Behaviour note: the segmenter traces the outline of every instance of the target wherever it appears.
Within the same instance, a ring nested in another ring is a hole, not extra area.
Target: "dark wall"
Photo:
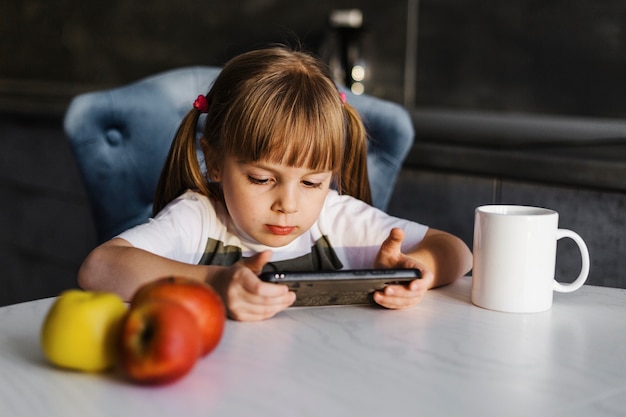
[[[417,104],[450,107],[600,117],[626,118],[626,2],[619,0],[533,0],[511,1],[487,0],[421,0],[420,5],[417,98]]]
[[[81,91],[121,84],[167,69],[189,65],[221,65],[235,54],[270,43],[302,44],[308,49],[318,52],[329,38],[328,16],[333,9],[358,8],[363,11],[362,52],[370,67],[367,83],[375,88],[377,95],[401,101],[406,21],[406,1],[383,2],[367,0],[348,1],[306,0],[295,2],[288,0],[225,1],[171,0],[136,1],[95,0],[91,1],[9,0],[0,4],[0,95],[11,95],[19,106],[38,92],[57,99],[61,107],[66,104],[65,97]],[[5,99],[4,109],[10,108]]]
[[[328,15],[332,9],[360,8],[364,13],[363,54],[368,65],[367,92],[399,102],[404,101],[407,25],[407,18],[419,27],[415,46],[409,42],[409,75],[416,78],[413,105],[622,118],[626,115],[626,32],[626,2],[619,0],[529,0],[511,1],[489,0],[304,0],[296,2],[288,0],[179,0],[125,1],[105,0],[6,0],[0,3],[0,111],[46,105],[62,111],[68,96],[84,90],[124,83],[169,68],[196,64],[219,65],[237,53],[270,42],[293,42],[298,39],[312,50],[319,50],[328,39]],[[417,12],[408,17],[411,4],[418,4]]]

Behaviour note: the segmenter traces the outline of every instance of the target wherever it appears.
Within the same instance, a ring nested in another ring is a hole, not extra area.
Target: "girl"
[[[78,276],[80,286],[86,289],[113,291],[129,300],[138,287],[149,281],[168,275],[191,277],[211,284],[222,297],[230,317],[239,320],[259,320],[271,317],[293,303],[296,295],[285,286],[262,282],[257,275],[263,270],[311,270],[378,267],[382,268],[403,267],[420,269],[423,277],[407,286],[390,286],[374,295],[374,300],[383,307],[398,309],[414,306],[429,288],[449,283],[469,271],[472,260],[470,251],[461,240],[447,233],[409,221],[392,217],[369,205],[370,194],[366,168],[366,133],[359,116],[340,93],[323,64],[308,54],[278,47],[241,54],[226,64],[207,95],[199,97],[183,120],[170,149],[156,192],[153,218],[94,249],[81,266]],[[200,166],[197,155],[196,127],[201,113],[206,113],[203,135],[198,142],[204,158],[204,171]]]

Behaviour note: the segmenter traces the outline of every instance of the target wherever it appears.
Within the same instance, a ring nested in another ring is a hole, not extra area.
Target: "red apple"
[[[205,356],[217,346],[222,336],[226,318],[225,310],[222,300],[212,287],[203,282],[183,277],[166,277],[146,284],[140,288],[131,300],[131,308],[151,299],[165,299],[179,303],[185,307],[196,317],[200,330],[202,343],[201,356]]]
[[[133,381],[146,384],[163,384],[172,382],[180,378],[192,369],[201,352],[201,341],[197,322],[192,313],[182,306],[174,302],[160,299],[146,301],[140,305],[130,308],[122,321],[118,342],[119,354],[119,363],[123,372]]]

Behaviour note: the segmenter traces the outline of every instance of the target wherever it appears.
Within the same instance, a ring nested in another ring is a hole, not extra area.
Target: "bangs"
[[[230,154],[246,162],[264,161],[291,166],[301,166],[313,170],[338,172],[342,163],[344,128],[343,108],[337,94],[329,93],[327,89],[314,91],[312,86],[300,85],[292,83],[272,83],[272,85],[284,85],[289,86],[278,90],[263,89],[263,83],[257,85],[246,98],[235,104],[229,115],[230,121],[223,125],[232,127],[231,132],[223,132],[233,139],[226,142],[229,149],[224,149]]]

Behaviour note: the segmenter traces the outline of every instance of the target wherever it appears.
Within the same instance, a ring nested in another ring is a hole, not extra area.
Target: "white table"
[[[191,373],[174,385],[152,388],[132,385],[115,374],[84,374],[56,369],[45,362],[38,340],[41,323],[53,299],[46,299],[0,308],[0,416],[83,416],[220,416],[382,416],[625,416],[626,408],[626,290],[586,286],[573,294],[556,294],[552,311],[535,314],[511,314],[488,311],[474,306],[469,301],[471,279],[465,277],[453,285],[429,292],[417,309],[396,312],[367,306],[343,307],[292,308],[267,321],[254,323],[228,322],[222,342],[214,353],[199,361]]]

